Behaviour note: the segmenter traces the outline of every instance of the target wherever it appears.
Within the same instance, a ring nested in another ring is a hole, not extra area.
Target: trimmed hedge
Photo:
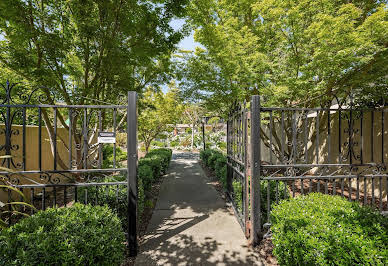
[[[88,203],[106,206],[94,206],[77,203],[68,208],[54,208],[39,212],[0,232],[0,265],[120,265],[124,258],[125,244],[125,239],[123,231],[127,229],[127,210],[128,202],[126,186],[108,186],[100,187],[93,186],[78,188],[78,201],[85,202],[87,194]],[[168,149],[157,149],[150,152],[143,158],[139,160],[138,171],[138,210],[140,215],[143,211],[145,203],[146,192],[150,190],[153,182],[167,171],[172,155],[172,151]],[[126,176],[119,176],[98,177],[96,181],[105,182],[126,181]]]
[[[219,180],[223,186],[226,191],[227,185],[226,181],[227,175],[227,157],[220,152],[215,150],[209,149],[200,151],[200,158],[203,163],[209,168],[214,171],[216,176]],[[272,181],[263,181],[260,183],[261,193],[261,201],[262,223],[268,222],[267,221],[268,216],[267,213],[268,208],[267,204],[268,184],[269,184],[270,197],[270,201],[271,205],[276,204],[276,182],[278,185],[278,200],[280,200],[288,197],[288,190],[286,190],[286,195],[284,195],[284,192],[286,185],[284,182],[271,180]],[[237,180],[233,180],[232,187],[234,191],[237,208],[242,209],[242,201],[241,194],[243,190],[242,183]]]
[[[120,265],[125,256],[125,236],[118,218],[108,207],[84,205],[78,203],[73,206],[68,208],[51,208],[44,211],[40,211],[32,216],[24,219],[11,227],[0,232],[0,265]]]
[[[102,149],[103,155],[104,161],[103,159],[102,167],[106,169],[107,168],[113,168],[114,155],[113,150],[114,150],[114,146],[112,145],[104,145]],[[122,161],[128,160],[127,159],[127,152],[123,151],[119,146],[116,146],[116,162],[117,166],[120,166]]]
[[[152,183],[166,171],[169,165],[172,155],[172,151],[168,149],[156,149],[148,153],[145,157],[140,159],[138,165],[138,210],[139,216],[143,212],[147,193],[152,188]],[[118,216],[123,226],[124,230],[126,230],[128,222],[127,221],[127,208],[128,204],[127,191],[127,186],[107,186],[103,188],[98,188],[94,186],[86,188],[84,187],[78,189],[78,198],[79,202],[84,203],[85,201],[85,191],[87,188],[88,202],[93,204],[97,201],[98,205],[108,205]],[[126,176],[116,175],[118,176],[110,176],[98,179],[99,182],[118,182],[126,180]],[[99,191],[97,194],[97,188]]]
[[[85,196],[86,198],[85,190],[87,190],[87,203],[90,204],[95,205],[96,202],[99,205],[107,205],[110,209],[116,213],[120,220],[124,231],[127,231],[127,227],[128,223],[127,219],[128,217],[128,205],[127,186],[123,185],[115,186],[117,185],[110,185],[101,187],[93,186],[87,187],[82,187],[78,189],[78,201],[81,203],[85,203]],[[139,177],[138,184],[138,211],[140,215],[143,212],[145,199],[143,182]],[[98,182],[119,182],[126,181],[126,176],[122,176],[108,176],[98,179]]]
[[[369,207],[362,207],[356,202],[351,202],[339,196],[332,196],[319,193],[313,193],[284,201],[275,207],[271,214],[274,249],[274,253],[281,265],[388,265],[388,219]]]

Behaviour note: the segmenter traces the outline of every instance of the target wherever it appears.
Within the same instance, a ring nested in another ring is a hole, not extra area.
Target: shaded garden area
[[[167,245],[154,248],[163,260],[171,264],[188,263],[190,254],[199,263],[309,265],[388,264],[388,166],[388,0],[329,0],[315,1],[255,0],[237,1],[215,0],[105,0],[0,0],[0,265],[54,265],[133,264],[141,241],[146,244],[147,228],[157,205],[159,191],[168,181],[179,187],[183,179],[191,186],[199,185],[181,175],[185,170],[209,192],[207,184],[191,162],[199,157],[203,167],[216,181],[212,180],[239,222],[247,244],[235,254],[216,237],[198,239],[178,230],[160,230],[168,235],[175,231],[174,240],[154,238]],[[171,224],[165,225],[191,231],[202,227],[219,210],[223,218],[233,224],[222,207],[225,202],[216,197],[218,206],[196,217],[167,217]],[[176,202],[168,211],[193,208],[197,203]],[[177,170],[172,176],[168,171],[172,159]],[[181,190],[194,193],[190,186]],[[174,248],[174,257],[167,253]]]

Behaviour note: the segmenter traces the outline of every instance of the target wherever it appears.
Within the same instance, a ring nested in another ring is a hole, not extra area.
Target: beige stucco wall
[[[382,111],[374,111],[374,122],[372,126],[372,111],[366,111],[363,113],[362,124],[362,133],[363,137],[361,139],[361,118],[354,119],[354,136],[353,141],[355,144],[353,150],[356,157],[352,158],[353,164],[361,164],[361,160],[357,157],[361,154],[361,146],[362,152],[363,163],[375,163],[377,164],[388,163],[388,109],[384,109],[384,119],[382,117]],[[330,135],[328,133],[328,124],[322,112],[319,117],[324,126],[320,127],[318,156],[320,164],[329,163],[333,164],[340,163],[339,152],[339,143],[341,143],[341,148],[344,155],[345,151],[345,144],[348,140],[349,135],[346,130],[349,127],[347,119],[341,118],[341,139],[340,136],[339,117],[338,112],[331,114]],[[316,117],[308,118],[309,123],[308,152],[308,159],[307,163],[316,163],[316,146],[317,142],[312,138],[316,123]],[[302,129],[297,138],[298,145],[298,149],[304,149],[304,127],[301,121],[298,127]],[[262,160],[270,162],[270,149],[261,141],[262,156]],[[371,174],[377,167],[360,167],[354,170],[354,173]],[[382,177],[382,196],[386,201],[387,191],[387,177]],[[379,197],[380,178],[376,177],[374,182],[375,188],[375,196]],[[279,137],[281,136],[281,124],[276,122],[274,126]],[[372,190],[372,179],[367,179],[367,187],[370,194]],[[273,163],[280,163],[280,161],[273,152]],[[357,184],[356,179],[352,179],[352,188],[356,190]],[[359,184],[361,192],[364,188],[363,177]],[[266,134],[269,134],[269,125],[263,127]],[[345,173],[340,168],[331,168],[339,170],[338,174]],[[298,159],[295,163],[305,163],[302,159]],[[343,163],[349,163],[349,158],[341,162]],[[349,110],[343,113],[350,115]],[[328,154],[330,146],[330,162]],[[353,118],[356,118],[356,113],[353,113]],[[387,175],[387,169],[382,173]],[[373,150],[372,147],[372,136],[373,138]],[[311,171],[316,171],[317,167]],[[384,120],[384,129],[382,126]],[[372,150],[373,152],[373,161],[372,158]],[[384,145],[381,144],[384,140]]]
[[[39,126],[26,126],[26,131],[25,138],[26,144],[25,148],[26,160],[26,171],[39,171]],[[65,165],[63,168],[58,162],[57,165],[57,170],[65,170],[69,169],[69,148],[68,150],[69,139],[68,130],[60,127],[57,130],[57,158],[61,158]],[[42,151],[42,155],[41,159],[42,163],[42,171],[49,170],[54,170],[54,158],[52,149],[50,143],[48,132],[46,127],[42,127],[41,147]],[[19,132],[19,134],[13,135],[12,134],[11,143],[19,145],[19,149],[12,151],[12,154],[15,164],[23,162],[23,126],[19,125],[14,125],[11,129]],[[46,180],[42,180],[39,174],[26,174],[23,176],[19,175],[15,176],[20,182],[20,184],[30,184],[35,182],[42,183],[47,183]],[[68,178],[62,175],[57,174],[52,176],[52,178],[59,178],[63,182],[71,182],[71,180],[74,176],[67,174]],[[77,157],[77,151],[73,137],[72,150],[72,159],[78,161],[80,160],[79,152]],[[0,201],[6,201],[7,197],[7,193],[0,189]],[[0,144],[4,146],[5,140],[5,134],[0,134]],[[93,159],[97,156],[97,152],[96,152],[90,156],[89,161]],[[91,142],[92,145],[98,141],[96,135]],[[4,125],[0,125],[0,131],[4,131]],[[0,155],[5,155],[5,150],[1,150]],[[13,170],[19,171],[24,169],[16,169],[12,167],[10,168]],[[29,192],[25,195],[29,197]]]
[[[26,134],[25,138],[26,144],[25,148],[26,158],[26,170],[39,170],[39,126],[26,126]],[[50,143],[49,136],[46,127],[42,127],[41,147],[42,151],[42,170],[54,170],[54,158]],[[68,131],[64,128],[57,128],[57,157],[61,158],[68,165],[69,155],[68,145],[69,141]],[[12,151],[12,155],[15,162],[23,162],[23,127],[20,125],[16,125],[11,127],[14,130],[18,130],[19,134],[17,135],[12,135],[11,140],[12,144],[16,144],[19,145],[19,149],[15,151]],[[5,136],[3,133],[0,137],[0,143],[5,143]],[[75,154],[74,141],[73,142],[73,156],[75,159]],[[57,164],[57,170],[64,168]],[[0,130],[4,130],[4,125],[0,125]],[[1,155],[5,155],[5,151],[2,151]]]

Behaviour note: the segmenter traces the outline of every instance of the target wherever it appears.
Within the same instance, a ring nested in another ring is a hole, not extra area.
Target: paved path
[[[168,173],[163,182],[157,203],[144,240],[140,247],[140,253],[136,260],[136,265],[258,265],[262,264],[259,260],[258,255],[250,251],[246,246],[247,242],[239,224],[233,214],[226,208],[225,203],[208,180],[196,159],[192,159],[188,156],[175,156]]]

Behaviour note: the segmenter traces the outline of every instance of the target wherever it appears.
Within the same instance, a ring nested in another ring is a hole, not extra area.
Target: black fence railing
[[[248,138],[248,113],[245,105],[236,104],[233,110],[231,110],[227,124],[227,194],[231,202],[237,218],[245,233],[248,235],[249,229],[249,193],[248,195],[249,187],[249,183],[247,170]]]
[[[243,108],[238,107],[230,113],[228,125],[228,177],[231,194],[239,192],[244,203],[238,216],[244,223],[244,230],[255,244],[259,241],[271,224],[271,208],[281,200],[287,198],[314,192],[336,195],[374,207],[383,212],[388,210],[388,172],[387,168],[388,156],[388,109],[383,105],[372,108],[365,108],[355,105],[351,97],[342,101],[338,101],[327,107],[309,108],[289,107],[285,108],[260,106],[260,96],[253,96],[250,103],[250,112]],[[238,176],[242,187],[239,191],[232,184]]]
[[[54,206],[68,206],[75,202],[80,202],[90,204],[107,204],[118,212],[122,217],[123,225],[128,237],[128,244],[130,255],[135,255],[137,251],[136,223],[137,219],[137,179],[137,96],[135,92],[128,92],[127,105],[64,105],[41,103],[49,100],[47,96],[35,95],[39,90],[29,90],[28,94],[17,91],[17,86],[7,83],[1,96],[0,107],[0,151],[3,182],[20,189],[28,201],[38,209],[44,209]],[[117,158],[118,154],[118,148],[114,139],[117,133],[117,120],[125,121],[122,132],[126,132],[126,157]],[[9,202],[17,200],[19,196],[15,192],[2,190],[0,194],[1,199]],[[105,143],[104,139],[99,139],[100,132],[108,132],[113,137]],[[104,157],[104,145],[111,145],[111,155]]]

